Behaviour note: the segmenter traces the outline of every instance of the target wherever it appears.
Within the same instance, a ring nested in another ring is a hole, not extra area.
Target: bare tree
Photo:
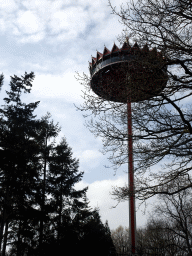
[[[120,254],[126,252],[128,252],[130,248],[126,247],[129,245],[129,229],[127,228],[125,228],[121,226],[118,227],[114,230],[112,230],[111,235],[115,248],[117,253]]]
[[[175,250],[179,252],[183,255],[192,255],[192,206],[191,191],[190,189],[186,189],[174,195],[166,195],[160,196],[160,200],[158,204],[155,208],[155,217],[159,220],[163,221],[167,224],[164,227],[164,232],[167,236],[168,243],[167,250],[172,251],[170,250]]]
[[[192,255],[192,193],[191,188],[183,190],[177,194],[169,195],[159,195],[159,200],[157,200],[152,212],[148,218],[146,226],[137,229],[137,245],[136,249],[137,255],[146,255],[181,256]],[[126,229],[121,226],[112,232],[112,238],[116,247],[117,252],[121,252],[124,245],[127,240],[124,238],[128,238],[128,233],[125,233]],[[179,182],[171,185],[179,187]]]
[[[155,51],[161,52],[164,57],[164,64],[161,65],[161,69],[167,68],[168,81],[166,87],[157,95],[152,95],[149,99],[138,102],[132,103],[132,116],[134,151],[135,175],[135,187],[136,199],[145,200],[157,194],[175,194],[192,186],[191,174],[192,146],[192,108],[191,104],[192,84],[192,4],[191,0],[164,0],[160,1],[156,0],[138,0],[136,1],[129,1],[126,6],[122,6],[118,13],[109,1],[113,13],[119,16],[122,22],[126,27],[131,36],[131,39],[137,41],[141,49],[147,48],[146,44]],[[127,109],[126,104],[114,102],[103,99],[92,92],[90,86],[91,77],[84,74],[80,79],[85,86],[83,97],[85,102],[79,108],[89,120],[86,124],[89,129],[97,136],[101,136],[103,140],[103,153],[110,153],[109,160],[111,160],[113,167],[116,168],[128,162],[127,142],[128,138],[127,131]],[[112,195],[118,200],[127,200],[129,196],[129,190],[127,186],[122,188],[114,188]],[[172,186],[173,181],[180,180],[180,187]],[[125,41],[125,34],[118,37],[121,44]],[[140,79],[136,76],[133,81],[139,83]],[[140,64],[145,65],[146,61]],[[160,168],[158,164],[163,164]]]
[[[147,225],[139,230],[138,235],[138,249],[139,255],[153,255],[178,256],[192,255],[192,209],[191,190],[187,189],[173,195],[161,195],[154,208],[152,213],[148,219]],[[176,186],[179,184],[175,184]]]

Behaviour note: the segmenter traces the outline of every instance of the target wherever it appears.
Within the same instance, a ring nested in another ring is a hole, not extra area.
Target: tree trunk
[[[43,224],[44,211],[45,201],[46,179],[46,173],[47,157],[47,136],[45,139],[45,151],[44,168],[44,175],[43,179],[42,196],[41,213],[40,225],[39,238],[39,251],[41,255],[42,250],[43,236],[44,222]]]
[[[10,205],[10,200],[8,186],[7,184],[6,189],[6,195],[4,199],[3,210],[3,214],[1,222],[0,239],[0,252],[2,252],[2,256],[3,254],[3,250],[1,251],[2,246],[3,238],[3,234],[5,223],[6,223],[5,231],[4,236],[4,238],[3,249],[5,244],[5,239],[7,244],[7,233],[6,233],[8,222],[6,221],[8,216],[6,215],[9,214],[8,205],[10,206],[9,203]]]
[[[21,256],[20,252],[21,238],[21,234],[20,236],[21,230],[21,220],[19,220],[19,225],[18,236],[17,249],[17,256]]]
[[[7,242],[8,228],[8,221],[6,221],[5,231],[4,236],[3,248],[2,252],[2,256],[5,256]]]
[[[41,214],[40,225],[39,244],[39,250],[41,254],[42,249],[43,235],[43,231],[44,225],[43,221],[44,213],[45,195],[45,187],[46,171],[46,160],[45,158],[44,173],[43,188],[42,202],[41,207]]]
[[[4,224],[5,224],[4,219],[4,215],[5,209],[3,209],[3,214],[1,222],[0,233],[0,251],[1,253],[1,248],[3,236]],[[4,206],[5,206],[5,205],[4,204]]]
[[[60,202],[59,215],[58,228],[57,226],[58,230],[58,234],[57,241],[59,242],[61,230],[61,225],[62,211],[62,182],[61,180],[61,185],[60,198]]]

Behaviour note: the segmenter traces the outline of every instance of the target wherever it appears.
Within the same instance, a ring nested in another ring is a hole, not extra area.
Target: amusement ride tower
[[[89,65],[91,77],[91,81],[90,85],[93,91],[99,96],[106,100],[123,103],[127,104],[128,134],[128,173],[129,195],[129,224],[131,243],[131,253],[135,255],[136,249],[136,224],[135,203],[134,180],[132,132],[132,125],[131,102],[137,102],[146,100],[158,95],[166,86],[167,80],[166,69],[162,68],[164,63],[164,59],[160,51],[158,53],[155,47],[151,51],[146,44],[141,50],[136,42],[132,48],[129,44],[128,40],[126,40],[121,48],[119,48],[114,44],[110,52],[105,46],[103,53],[97,52],[96,58],[92,57],[92,61]]]

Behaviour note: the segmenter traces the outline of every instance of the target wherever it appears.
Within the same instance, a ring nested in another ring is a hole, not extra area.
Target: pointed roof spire
[[[103,54],[97,51],[96,61],[100,60],[101,58],[102,60]]]
[[[115,42],[112,48],[111,53],[118,52],[119,50],[120,49],[116,46]]]
[[[157,56],[161,58],[163,58],[163,56],[162,51],[158,52],[157,51]]]
[[[146,43],[142,49],[143,54],[144,53],[148,53],[149,52],[149,48],[147,44]]]
[[[128,38],[127,36],[126,40],[123,45],[121,49],[122,52],[122,50],[125,51],[132,49],[131,48],[130,44],[129,43]]]
[[[96,58],[92,57],[92,67],[96,62]]]
[[[152,52],[157,53],[157,48],[155,46],[152,50]]]
[[[152,56],[156,57],[157,55],[157,50],[155,46],[150,52]]]
[[[132,48],[140,50],[140,49],[137,42],[136,41]]]
[[[140,49],[137,43],[136,41],[132,48],[132,51],[136,54],[140,52]]]
[[[103,57],[110,54],[112,53],[107,49],[109,48],[104,47],[103,56]]]

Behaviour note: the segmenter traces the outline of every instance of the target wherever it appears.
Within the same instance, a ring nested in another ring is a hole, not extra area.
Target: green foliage
[[[4,104],[0,110],[0,155],[1,159],[0,166],[0,237],[1,255],[6,256],[6,245],[9,244],[9,255],[16,256],[24,256],[63,255],[63,252],[70,252],[71,256],[81,252],[88,256],[95,246],[102,255],[107,255],[110,247],[112,246],[110,238],[110,229],[102,224],[98,211],[90,209],[86,194],[87,188],[76,190],[73,186],[83,178],[83,172],[79,172],[79,161],[73,157],[72,150],[68,145],[65,138],[61,139],[60,143],[55,143],[60,131],[58,123],[54,124],[49,113],[40,119],[35,116],[34,112],[38,106],[40,101],[28,104],[22,101],[22,95],[31,91],[34,74],[32,71],[30,74],[25,73],[21,78],[16,76],[11,77],[10,87],[10,91],[7,91],[7,96],[4,100]],[[3,85],[3,74],[0,78],[0,85]]]

